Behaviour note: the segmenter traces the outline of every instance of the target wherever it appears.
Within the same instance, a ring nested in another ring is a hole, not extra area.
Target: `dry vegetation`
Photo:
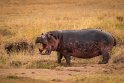
[[[109,67],[108,65],[106,66],[111,68],[111,65],[115,65],[113,66],[119,65],[119,68],[117,66],[117,69],[122,68],[121,72],[122,71],[124,71],[124,18],[124,0],[44,0],[0,0],[0,68],[4,69],[5,68],[9,69],[14,68],[29,68],[52,69],[56,69],[57,67],[64,68],[65,64],[64,58],[63,60],[63,64],[59,65],[55,63],[56,57],[56,53],[54,52],[49,56],[43,56],[39,55],[37,49],[35,49],[35,51],[33,55],[27,52],[27,53],[22,52],[17,54],[18,53],[12,53],[11,56],[7,55],[4,49],[4,45],[11,42],[14,42],[22,40],[27,40],[30,42],[34,43],[35,38],[41,34],[41,33],[46,32],[51,30],[76,29],[95,28],[99,28],[109,32],[115,37],[117,41],[117,45],[113,50],[111,54],[111,59],[109,63]],[[88,83],[114,83],[113,80],[116,83],[123,83],[124,81],[122,77],[124,77],[124,72],[123,72],[119,75],[116,76],[115,73],[107,74],[101,73],[100,76],[97,72],[92,75],[86,75],[86,78],[81,76],[76,75],[78,76],[71,77],[74,79],[70,82],[83,83],[81,82]],[[72,66],[75,67],[82,67],[86,64],[88,65],[87,66],[91,64],[97,64],[99,57],[97,57],[92,59],[86,60],[74,58],[72,58]],[[0,80],[1,81],[2,79],[3,83],[11,83],[8,81],[8,77],[2,76],[1,75]],[[54,79],[51,81],[55,82],[53,81],[61,82],[61,80]],[[18,77],[17,78],[14,82],[12,77],[12,81],[13,83],[17,81]],[[32,81],[36,81],[35,80],[27,78],[28,80]],[[41,80],[36,83],[42,82],[42,80]],[[24,83],[23,80],[19,83]],[[115,72],[118,73],[119,70]],[[26,78],[21,78],[22,80]],[[99,81],[99,78],[103,78],[101,79]],[[79,73],[83,73],[85,72],[81,72]],[[67,81],[71,79],[66,80]],[[86,70],[89,71],[91,70]]]

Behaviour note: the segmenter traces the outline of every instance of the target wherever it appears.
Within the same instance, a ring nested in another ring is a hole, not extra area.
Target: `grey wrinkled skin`
[[[41,37],[37,37],[36,39],[36,43],[41,43],[43,44],[43,48],[41,49],[39,48],[40,53],[46,55],[51,54],[51,51],[56,51],[58,56],[57,61],[60,65],[61,61],[62,58],[64,57],[66,60],[67,65],[70,65],[71,57],[72,56],[80,58],[86,58],[84,59],[91,58],[101,55],[102,56],[102,60],[98,63],[103,64],[107,64],[110,58],[109,52],[110,53],[113,47],[114,46],[116,45],[116,41],[115,39],[110,33],[102,31],[103,30],[97,29],[83,29],[81,30],[70,30],[50,31],[46,33],[41,35]],[[45,53],[42,53],[44,49],[45,51],[46,49]]]

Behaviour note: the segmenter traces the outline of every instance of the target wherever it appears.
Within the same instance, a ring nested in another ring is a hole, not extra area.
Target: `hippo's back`
[[[62,31],[63,39],[62,37],[63,41],[63,42],[67,43],[65,42],[73,42],[77,41],[81,43],[92,42],[102,42],[106,44],[113,44],[114,42],[114,40],[112,36],[110,36],[112,35],[99,29],[86,29],[82,30],[64,30]]]

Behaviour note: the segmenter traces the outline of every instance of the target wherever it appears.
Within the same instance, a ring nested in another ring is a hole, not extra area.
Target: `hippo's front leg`
[[[63,56],[61,53],[57,53],[57,63],[60,64],[61,62],[61,60]]]
[[[66,60],[67,67],[68,66],[72,65],[71,64],[71,55],[69,54],[65,54],[64,57]]]

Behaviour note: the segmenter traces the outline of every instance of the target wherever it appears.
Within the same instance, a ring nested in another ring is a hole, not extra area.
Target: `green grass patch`
[[[124,28],[124,23],[119,23],[115,25],[118,29],[123,30]]]
[[[23,79],[23,77],[13,76],[15,75],[11,75],[6,77],[8,79]]]
[[[11,61],[10,64],[11,67],[18,68],[22,66],[22,62],[20,61]]]
[[[56,61],[44,60],[38,60],[36,61],[32,61],[27,67],[27,68],[31,68],[32,70],[32,68],[43,69],[53,69],[57,67],[58,65],[58,64],[54,62]]]
[[[6,56],[0,56],[0,64],[6,64],[7,58]]]
[[[37,80],[25,77],[21,77],[12,75],[8,76],[0,76],[0,83],[49,83],[43,80]]]
[[[6,56],[4,56],[0,55],[0,68],[5,68],[8,60],[9,58]]]

